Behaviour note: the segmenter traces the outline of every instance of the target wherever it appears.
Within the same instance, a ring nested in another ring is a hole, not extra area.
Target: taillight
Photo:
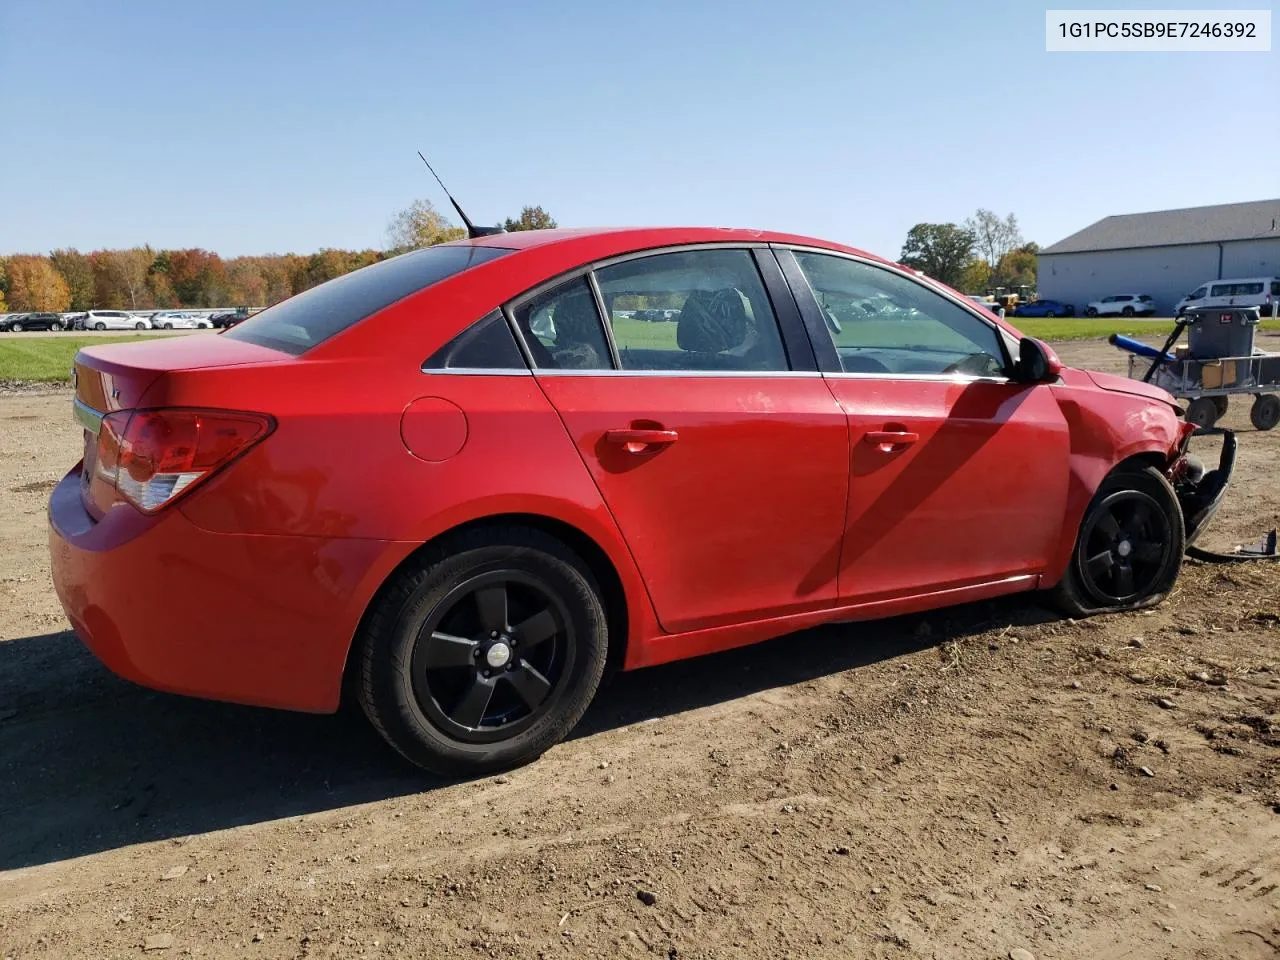
[[[94,480],[114,489],[122,498],[144,513],[156,513],[264,438],[273,430],[273,420],[261,414],[215,410],[173,408],[114,412],[105,417],[99,430]]]

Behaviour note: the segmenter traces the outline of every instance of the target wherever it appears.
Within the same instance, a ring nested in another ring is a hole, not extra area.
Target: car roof
[[[619,252],[671,245],[725,242],[730,243],[771,243],[818,247],[849,253],[898,266],[890,261],[863,250],[822,239],[787,233],[746,228],[671,226],[647,227],[592,227],[521,231],[497,234],[467,240],[453,241],[448,245],[470,245],[523,250],[554,245],[598,247]]]

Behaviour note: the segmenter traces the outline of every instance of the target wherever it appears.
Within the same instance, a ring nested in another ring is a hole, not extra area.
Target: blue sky
[[[422,148],[476,222],[496,222],[527,203],[544,205],[564,225],[685,223],[785,229],[835,239],[895,257],[915,222],[960,220],[979,206],[1017,214],[1027,237],[1047,245],[1107,214],[1280,196],[1280,54],[1047,54],[1044,49],[1044,5],[1008,0],[857,2],[853,0],[660,0],[599,2],[240,0],[4,0],[0,14],[0,252],[129,246],[204,247],[229,255],[385,245],[388,219],[418,196],[449,208],[414,153]]]

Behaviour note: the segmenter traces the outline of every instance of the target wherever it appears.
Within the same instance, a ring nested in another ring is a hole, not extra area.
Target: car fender
[[[1054,586],[1065,573],[1085,511],[1103,481],[1119,464],[1137,457],[1149,458],[1165,468],[1177,458],[1185,433],[1183,422],[1168,404],[1124,393],[1104,391],[1092,386],[1086,374],[1070,370],[1062,383],[1053,388],[1068,425],[1070,440],[1068,497],[1060,540],[1046,568],[1041,586]]]

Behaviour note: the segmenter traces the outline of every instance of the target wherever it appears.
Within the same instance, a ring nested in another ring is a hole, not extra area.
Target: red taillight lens
[[[274,422],[264,415],[240,412],[176,408],[116,412],[104,418],[99,432],[94,479],[117,491],[118,496],[145,513],[157,512],[269,434]]]

